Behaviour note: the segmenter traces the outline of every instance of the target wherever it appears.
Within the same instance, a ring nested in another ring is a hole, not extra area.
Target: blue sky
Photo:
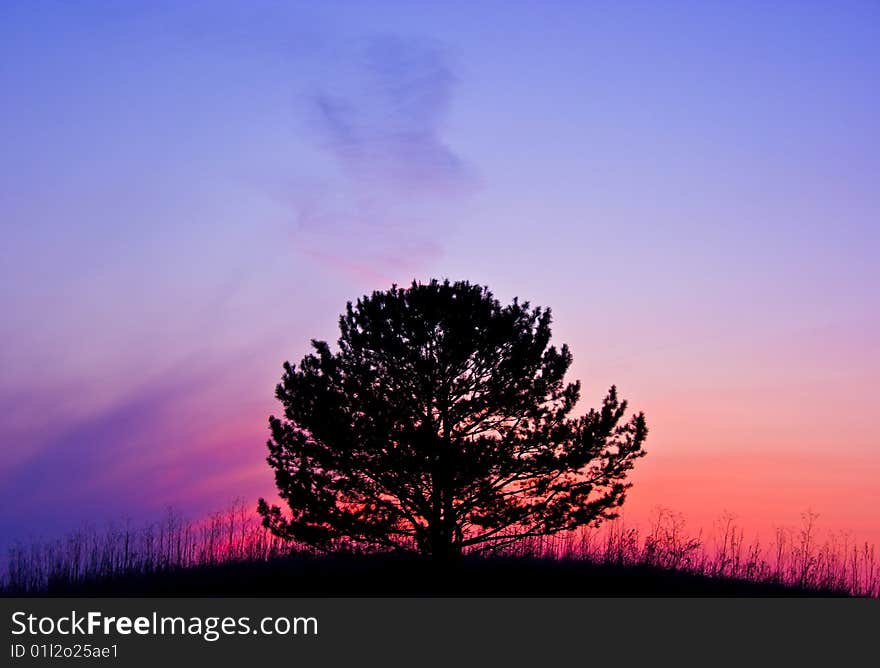
[[[504,300],[516,295],[554,307],[557,339],[570,343],[591,404],[612,381],[649,415],[653,440],[635,507],[667,502],[695,515],[730,508],[764,522],[761,503],[785,521],[815,501],[833,524],[880,536],[877,518],[862,508],[877,492],[877,443],[871,420],[880,335],[876,305],[880,158],[880,7],[875,2],[387,3],[5,2],[0,10],[0,215],[3,243],[0,247],[0,442],[0,529],[9,536],[25,535],[32,521],[52,530],[121,513],[147,517],[168,503],[195,514],[272,487],[261,444],[281,361],[299,358],[311,337],[333,339],[337,315],[348,299],[392,283],[440,275],[486,283]],[[780,492],[756,481],[705,500],[720,460],[753,461],[783,480],[788,453],[801,457],[796,480]],[[829,462],[856,462],[831,483],[822,482]]]

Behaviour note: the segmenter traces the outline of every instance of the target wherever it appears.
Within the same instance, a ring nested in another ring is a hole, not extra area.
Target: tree
[[[600,408],[575,418],[569,417],[580,396],[580,382],[563,382],[572,360],[568,347],[551,347],[551,311],[516,300],[503,307],[483,285],[435,280],[375,293],[348,304],[339,321],[338,353],[323,341],[312,340],[313,353],[304,356],[297,369],[287,361],[275,395],[284,406],[284,418],[270,417],[269,457],[279,494],[290,510],[290,517],[260,498],[258,510],[272,533],[322,551],[349,547],[414,550],[446,561],[467,551],[481,551],[527,537],[547,535],[614,518],[627,490],[626,474],[643,452],[647,429],[642,412],[624,421],[627,404],[612,386]]]

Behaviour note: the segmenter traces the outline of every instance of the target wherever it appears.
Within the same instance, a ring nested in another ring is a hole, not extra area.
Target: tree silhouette
[[[546,535],[615,517],[627,489],[626,474],[643,452],[647,429],[642,412],[623,421],[627,405],[612,386],[600,408],[575,418],[568,417],[579,398],[580,382],[563,383],[572,358],[567,346],[550,346],[551,311],[516,300],[503,307],[486,288],[469,282],[431,281],[374,293],[348,305],[339,322],[338,352],[333,353],[326,342],[312,340],[314,352],[303,357],[298,369],[286,361],[276,396],[284,406],[284,418],[270,417],[269,458],[280,497],[290,509],[290,517],[261,498],[258,506],[264,525],[277,535],[323,551],[348,546],[413,549],[445,561],[467,551],[480,551],[526,537]]]

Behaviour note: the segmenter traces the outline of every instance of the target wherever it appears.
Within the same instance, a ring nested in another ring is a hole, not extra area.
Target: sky
[[[611,383],[647,418],[651,433],[624,511],[628,522],[647,522],[659,505],[682,513],[694,532],[731,512],[747,530],[764,534],[817,511],[821,526],[880,544],[880,442],[875,424],[880,355],[878,299],[880,232],[880,6],[875,2],[154,2],[11,2],[0,9],[0,543],[54,535],[85,522],[157,518],[168,506],[192,517],[273,492],[272,474],[265,462],[268,414],[279,411],[272,396],[284,360],[299,361],[312,337],[335,341],[337,318],[348,300],[392,284],[446,277],[486,284],[504,302],[516,296],[554,309],[554,342],[568,342],[574,356],[571,377],[583,381],[582,411],[598,403]]]

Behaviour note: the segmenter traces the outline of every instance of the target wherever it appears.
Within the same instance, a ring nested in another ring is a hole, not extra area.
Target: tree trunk
[[[437,565],[443,567],[448,567],[452,566],[458,562],[461,556],[461,552],[460,545],[454,541],[454,534],[447,532],[443,521],[432,534],[431,559]]]

